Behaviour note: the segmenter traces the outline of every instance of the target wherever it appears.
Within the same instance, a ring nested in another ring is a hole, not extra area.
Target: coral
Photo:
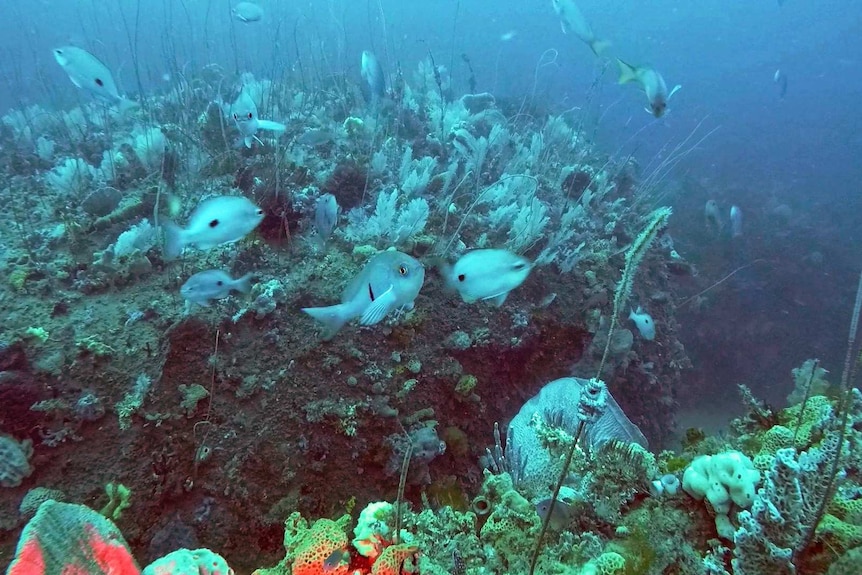
[[[347,549],[348,540],[343,527],[334,521],[327,519],[318,519],[304,535],[296,548],[291,568],[292,575],[317,575],[324,573],[335,575],[346,575],[348,571],[348,564],[340,562],[329,570],[324,564],[334,552]]]
[[[0,435],[0,486],[5,487],[16,487],[21,484],[23,480],[32,474],[33,468],[29,462],[33,452],[32,447],[32,443],[28,438],[20,443],[10,436]]]
[[[142,575],[233,575],[234,572],[220,555],[206,548],[193,550],[183,548],[174,551],[165,556],[158,559],[142,570]]]
[[[809,397],[804,410],[802,404],[794,405],[780,412],[779,417],[780,424],[795,431],[796,437],[795,446],[800,449],[804,449],[814,444],[819,438],[825,422],[830,421],[834,416],[834,410],[828,397],[818,395]]]
[[[387,546],[380,555],[374,562],[371,571],[372,575],[401,575],[404,571],[404,563],[409,559],[414,557],[418,551],[418,547],[414,545],[404,544]]]
[[[611,551],[603,553],[598,557],[587,563],[581,570],[580,575],[621,575],[624,571],[626,566],[626,562],[624,557],[618,553]]]
[[[105,506],[100,510],[100,514],[108,518],[117,521],[122,515],[123,511],[130,507],[131,490],[122,484],[110,482],[105,487],[105,491],[109,499]]]
[[[120,235],[113,246],[113,252],[116,257],[121,257],[131,255],[136,251],[145,252],[152,248],[155,244],[157,238],[155,229],[149,222],[146,218],[134,225]]]
[[[65,494],[61,490],[47,488],[39,486],[29,490],[22,500],[19,506],[19,516],[24,519],[29,519],[33,517],[43,503],[49,500],[64,502],[66,498]]]

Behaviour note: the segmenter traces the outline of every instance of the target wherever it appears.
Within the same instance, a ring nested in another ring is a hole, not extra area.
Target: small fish
[[[252,147],[252,142],[256,140],[262,144],[256,135],[259,130],[265,130],[283,133],[286,129],[285,125],[277,122],[259,119],[256,103],[243,87],[234,103],[227,107],[222,104],[222,108],[228,118],[233,120],[241,135],[241,139],[247,149]]]
[[[779,68],[774,74],[773,79],[775,83],[779,85],[779,92],[780,100],[784,98],[787,92],[788,82],[787,77]]]
[[[239,241],[258,226],[264,217],[264,211],[243,196],[215,196],[205,200],[195,208],[189,218],[188,224],[184,229],[169,221],[165,222],[165,242],[164,257],[169,260],[179,257],[185,247],[193,246],[201,250],[207,250],[216,246]]]
[[[324,246],[326,241],[332,233],[337,223],[339,208],[337,200],[333,194],[327,193],[318,198],[315,208],[314,225]]]
[[[344,549],[335,549],[323,563],[323,573],[329,573],[331,572],[343,564],[349,564],[350,560],[350,553]]]
[[[136,106],[137,104],[120,96],[116,84],[110,71],[99,59],[84,49],[72,46],[64,46],[53,50],[54,58],[67,74],[70,79],[75,86],[106,102],[119,105],[121,109]]]
[[[555,503],[550,516],[549,525],[554,531],[562,531],[569,527],[574,517],[574,511],[571,505],[558,499]],[[543,522],[548,516],[550,510],[551,498],[547,498],[536,503],[536,511]]]
[[[309,129],[297,138],[297,143],[309,146],[314,147],[326,144],[334,140],[336,135],[331,130],[325,129]]]
[[[496,306],[502,306],[510,291],[521,285],[528,276],[532,268],[531,262],[523,257],[503,249],[478,249],[466,253],[452,266],[444,266],[443,272],[448,285],[458,291],[464,302],[471,303],[481,300],[489,300]]]
[[[233,15],[238,20],[245,23],[250,23],[259,21],[262,19],[264,12],[260,6],[251,2],[239,2],[233,9]]]
[[[673,95],[680,89],[682,85],[677,85],[668,93],[666,84],[660,73],[651,67],[635,67],[617,58],[620,70],[619,85],[631,82],[637,83],[643,90],[648,98],[649,107],[645,110],[657,118],[662,117],[666,111],[668,103]]]
[[[225,271],[213,269],[197,273],[190,277],[183,285],[180,290],[182,297],[190,303],[208,307],[211,300],[217,300],[227,298],[233,290],[243,293],[247,293],[251,290],[253,274],[249,273],[238,279],[234,279]]]
[[[740,207],[733,204],[730,211],[731,233],[732,237],[738,237],[743,235],[743,215]]]
[[[361,75],[364,81],[364,91],[367,91],[367,100],[372,103],[375,103],[385,95],[385,78],[383,70],[375,55],[371,52],[366,50],[362,52],[361,61]]]
[[[597,57],[610,46],[610,42],[602,40],[596,38],[594,32],[576,4],[573,0],[552,0],[552,5],[556,13],[560,19],[562,30],[565,35],[571,32],[576,36],[590,48]]]
[[[415,258],[398,251],[385,251],[373,256],[362,270],[351,281],[343,291],[340,304],[324,307],[301,309],[306,313],[324,325],[325,331],[323,336],[326,340],[330,339],[350,320],[359,318],[361,325],[375,325],[394,310],[406,306],[411,308],[423,284],[425,268]]]
[[[652,341],[655,337],[656,333],[654,321],[651,316],[640,307],[635,310],[630,311],[629,319],[633,321],[640,334],[644,339]]]
[[[516,37],[517,33],[515,30],[511,30],[504,33],[500,36],[500,41],[503,42],[507,42],[512,40]]]
[[[718,204],[715,200],[708,200],[705,205],[704,212],[705,221],[707,229],[717,234],[721,232],[724,224],[722,219],[720,210]]]

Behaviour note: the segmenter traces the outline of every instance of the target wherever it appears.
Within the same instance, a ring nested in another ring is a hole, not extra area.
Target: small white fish
[[[241,136],[242,141],[247,148],[251,148],[254,140],[260,141],[256,135],[259,130],[265,130],[283,133],[286,129],[285,125],[277,122],[259,119],[256,103],[243,87],[234,103],[228,107],[222,106],[223,110],[228,118],[233,120]]]
[[[318,200],[315,207],[314,224],[323,245],[331,234],[335,227],[338,219],[339,208],[337,200],[333,194],[328,193],[322,195]]]
[[[656,333],[655,325],[652,317],[648,313],[643,311],[641,307],[638,307],[637,310],[630,310],[629,319],[633,321],[640,334],[644,339],[652,341],[655,337]]]
[[[444,267],[444,274],[447,284],[458,292],[466,303],[472,303],[481,300],[489,300],[496,306],[502,306],[510,291],[521,285],[527,278],[532,268],[532,264],[528,259],[503,249],[478,249],[466,253],[452,267]]]
[[[376,57],[372,52],[366,50],[362,52],[361,59],[361,75],[365,83],[364,86],[368,93],[368,102],[375,103],[385,95],[385,77],[382,67]]]
[[[573,0],[552,0],[552,5],[556,13],[560,19],[562,30],[565,35],[571,32],[576,36],[590,48],[597,57],[610,46],[610,42],[602,40],[596,38],[594,32],[576,4]]]
[[[738,237],[743,235],[743,215],[740,207],[733,204],[730,211],[731,233],[732,237]]]
[[[70,79],[75,86],[108,103],[120,105],[121,109],[134,106],[137,104],[120,96],[116,84],[110,71],[99,59],[84,49],[72,46],[64,46],[53,50],[54,58],[67,74]]]
[[[722,219],[720,210],[717,202],[711,199],[706,202],[704,209],[705,222],[707,229],[717,234],[721,232],[724,224]]]
[[[516,37],[517,33],[515,30],[511,30],[504,33],[500,36],[500,41],[503,42],[507,42],[512,40]]]
[[[385,251],[373,256],[362,270],[351,281],[343,291],[340,304],[324,307],[301,309],[306,313],[324,325],[325,331],[323,335],[324,339],[331,339],[347,322],[359,317],[361,325],[374,325],[396,309],[407,306],[411,308],[424,282],[424,268],[418,260],[404,253],[397,251]]]
[[[206,307],[210,305],[210,301],[227,298],[231,291],[238,291],[242,293],[247,293],[251,290],[253,274],[249,273],[238,279],[234,279],[225,271],[213,269],[197,273],[190,277],[183,285],[180,290],[182,297],[190,303]]]
[[[233,9],[233,15],[238,20],[245,23],[250,23],[259,21],[262,19],[264,12],[260,6],[251,2],[239,2]]]
[[[264,217],[264,211],[243,196],[215,196],[205,200],[195,208],[189,218],[188,224],[184,229],[169,221],[165,222],[165,232],[166,236],[164,257],[169,260],[179,257],[185,247],[193,246],[201,250],[207,250],[216,246],[235,242],[240,240],[257,227]]]
[[[774,74],[773,79],[775,83],[779,85],[779,93],[781,100],[786,96],[788,84],[787,76],[779,69],[777,69]]]
[[[647,66],[635,67],[617,58],[617,61],[620,69],[619,84],[623,84],[631,82],[637,83],[646,94],[649,106],[646,111],[658,118],[662,117],[666,111],[668,103],[673,95],[680,89],[682,85],[677,85],[668,93],[666,84],[660,73],[653,68]]]

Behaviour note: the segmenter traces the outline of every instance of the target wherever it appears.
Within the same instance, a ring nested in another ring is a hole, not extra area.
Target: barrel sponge
[[[732,502],[743,509],[749,507],[753,501],[760,478],[760,473],[748,457],[737,451],[730,451],[719,454],[698,456],[686,469],[683,478],[683,489],[694,498],[700,500],[706,498],[717,513],[728,513]]]

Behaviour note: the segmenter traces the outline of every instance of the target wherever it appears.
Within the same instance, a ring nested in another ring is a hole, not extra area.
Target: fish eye
[[[96,77],[95,82],[98,86],[103,87],[104,85],[103,79],[97,78]]]
[[[218,280],[216,283],[217,286],[223,286],[223,282],[224,283],[222,280]]]
[[[399,272],[401,276],[407,275],[408,271],[407,267],[403,264],[401,264],[398,269]]]
[[[465,279],[465,275],[463,274],[459,274],[457,277],[457,278],[459,282],[463,282]]]
[[[210,228],[214,228],[219,224],[219,220],[218,219],[214,219],[208,223]]]
[[[262,209],[257,209],[256,212],[257,215],[263,215],[264,213]]]
[[[238,121],[239,117],[237,113],[234,113],[233,116],[234,119]]]
[[[249,112],[247,115],[248,119],[252,119],[253,117],[253,113]]]
[[[514,270],[519,271],[525,268],[526,266],[527,265],[522,262],[521,262],[514,264],[513,267]]]

